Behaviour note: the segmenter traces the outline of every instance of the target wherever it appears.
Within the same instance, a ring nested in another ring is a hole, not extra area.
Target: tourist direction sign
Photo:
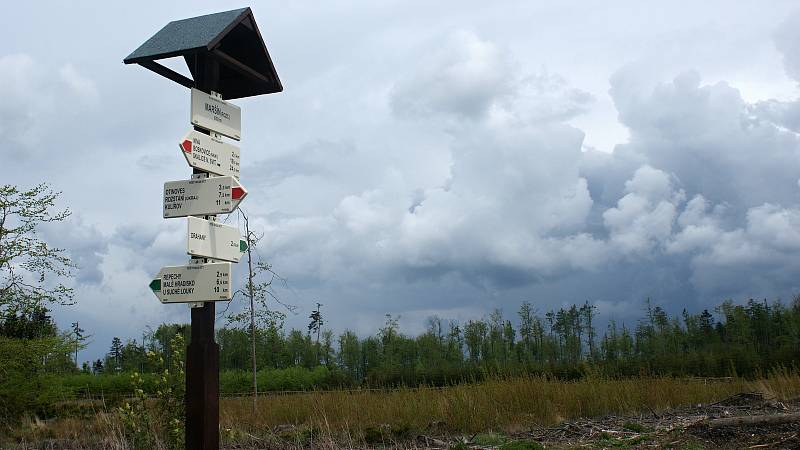
[[[187,253],[194,256],[237,262],[247,249],[247,243],[243,240],[237,227],[213,222],[196,217],[188,216],[188,246]]]
[[[210,301],[219,301],[230,300],[232,296],[230,280],[231,268],[231,262],[216,262],[212,263],[199,263],[180,266],[163,266],[154,280],[148,285],[162,303],[186,303]]]
[[[199,90],[193,88],[191,91],[191,123],[202,128],[222,134],[236,140],[240,140],[241,126],[241,109],[237,106],[228,102]]]
[[[226,214],[234,211],[247,194],[246,190],[234,177],[228,176],[221,177],[199,178],[189,180],[173,181],[164,183],[163,200],[163,218],[183,217],[191,215],[207,215]]]
[[[240,169],[240,152],[239,148],[233,145],[226,143],[221,140],[197,131],[192,130],[184,136],[179,143],[181,150],[189,165],[194,168],[219,175],[239,177]]]

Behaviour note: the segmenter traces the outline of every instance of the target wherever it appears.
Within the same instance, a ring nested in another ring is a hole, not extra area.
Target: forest
[[[501,310],[463,323],[431,316],[427,321],[427,332],[417,336],[405,335],[399,328],[397,319],[389,315],[376,335],[363,337],[347,330],[335,336],[331,330],[316,331],[316,322],[312,320],[307,330],[284,330],[280,320],[256,329],[256,361],[258,369],[313,368],[323,366],[340,375],[339,379],[349,385],[443,384],[464,381],[484,373],[539,372],[566,378],[576,377],[587,371],[613,376],[660,375],[726,376],[739,375],[750,376],[778,365],[790,365],[797,358],[800,339],[800,301],[800,296],[787,306],[780,301],[752,300],[740,305],[728,300],[720,304],[713,313],[707,310],[694,314],[685,311],[679,316],[669,316],[662,307],[644,301],[645,316],[632,327],[611,321],[602,333],[595,330],[596,308],[588,302],[537,315],[531,303],[523,302],[514,317],[505,317]],[[105,359],[94,363],[113,371],[147,370],[143,358],[145,351],[165,352],[171,335],[188,332],[188,327],[176,324],[162,326],[145,338],[146,345],[130,339],[125,345],[115,338]],[[221,370],[248,370],[251,364],[249,329],[223,328],[216,332],[221,351]]]
[[[800,342],[800,296],[787,305],[780,301],[750,300],[740,305],[728,299],[713,310],[671,316],[650,301],[643,302],[644,316],[631,327],[611,321],[603,331],[596,330],[596,308],[589,302],[536,315],[533,304],[524,301],[511,318],[499,311],[463,323],[430,316],[425,333],[415,336],[404,334],[391,314],[375,335],[361,337],[348,329],[337,335],[325,328],[320,309],[313,311],[307,330],[285,330],[281,314],[272,314],[255,329],[258,391],[284,391],[368,387],[441,386],[480,381],[488,377],[533,374],[568,380],[591,376],[621,377],[650,376],[756,377],[775,367],[794,367]],[[128,375],[135,372],[145,378],[161,369],[152,356],[157,355],[170,364],[172,343],[177,334],[187,341],[190,328],[184,324],[163,324],[155,330],[144,330],[141,340],[113,338],[105,358],[77,367],[75,361],[88,333],[75,323],[70,330],[59,331],[44,306],[29,311],[7,314],[0,323],[4,365],[8,373],[0,383],[0,402],[11,412],[47,411],[47,399],[71,397],[123,394],[132,390]],[[216,338],[220,346],[221,391],[223,395],[247,394],[250,388],[251,334],[249,327],[218,328]]]

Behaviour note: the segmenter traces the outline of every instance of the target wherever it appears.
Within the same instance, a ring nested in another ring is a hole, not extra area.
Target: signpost
[[[191,307],[191,338],[187,348],[185,448],[193,450],[219,450],[219,346],[214,340],[215,301],[231,299],[230,262],[207,262],[205,258],[238,261],[246,246],[236,228],[213,222],[214,214],[233,212],[247,192],[239,183],[239,148],[223,140],[222,135],[239,141],[241,134],[241,109],[228,101],[239,98],[281,92],[282,86],[250,8],[245,8],[170,22],[124,59],[125,64],[138,64],[191,90],[191,122],[195,127],[178,143],[193,172],[193,180],[169,182],[164,185],[163,216],[167,218],[188,216],[188,249],[193,259],[189,265],[164,267],[149,285],[162,303],[189,303]],[[160,64],[157,60],[182,56],[193,79]]]
[[[190,167],[218,175],[240,177],[240,152],[239,147],[226,143],[221,139],[198,131],[192,130],[185,135],[183,139],[179,142],[179,146]]]
[[[191,123],[204,129],[222,134],[236,140],[240,140],[241,126],[241,111],[239,107],[209,94],[196,89],[191,89]]]
[[[221,176],[223,177],[197,178],[189,180],[173,181],[164,183],[163,200],[163,218],[183,217],[193,215],[213,215],[230,213],[236,209],[247,194],[246,190],[233,176]]]
[[[241,256],[247,249],[247,242],[241,239],[241,235],[237,227],[223,224],[195,217],[188,217],[188,238],[187,253],[194,256],[229,261],[238,263]]]
[[[163,266],[155,279],[148,285],[162,303],[182,303],[231,300],[232,292],[230,281],[231,267],[231,262],[215,262],[213,263],[200,263],[178,266]]]

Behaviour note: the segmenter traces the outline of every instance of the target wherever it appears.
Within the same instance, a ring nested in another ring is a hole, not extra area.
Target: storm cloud
[[[541,311],[567,303],[593,300],[604,318],[635,320],[648,296],[671,311],[709,307],[726,298],[789,297],[800,290],[799,140],[800,18],[786,1],[765,11],[755,2],[735,6],[716,1],[685,14],[688,3],[653,11],[633,3],[575,17],[567,5],[550,8],[514,3],[498,9],[441,4],[438,19],[413,13],[405,4],[275,8],[262,4],[253,9],[287,91],[281,94],[238,101],[243,110],[242,181],[250,193],[242,206],[263,238],[257,250],[289,282],[279,295],[300,309],[288,325],[301,327],[313,302],[323,302],[331,328],[373,332],[386,312],[400,316],[405,331],[416,332],[429,314],[462,320],[502,307],[509,316],[526,299]],[[156,14],[119,6],[132,19],[100,41],[80,29],[72,38],[87,54],[52,56],[46,50],[66,34],[54,16],[42,19],[54,31],[36,39],[13,21],[32,12],[22,5],[2,19],[17,39],[0,58],[0,149],[3,182],[24,185],[49,181],[74,213],[64,228],[47,227],[43,236],[70,251],[79,268],[73,281],[79,305],[55,312],[62,324],[77,320],[96,335],[90,357],[100,356],[113,334],[135,338],[146,325],[189,319],[184,305],[160,306],[146,286],[160,266],[185,261],[184,221],[161,219],[160,190],[164,181],[186,178],[189,173],[175,144],[188,128],[188,92],[141,69],[122,66],[121,59],[168,20],[215,11],[217,4],[198,6],[177,5]],[[87,30],[106,18],[83,15]],[[79,12],[61,9],[55,12],[69,17]],[[230,215],[228,223],[242,225],[238,216]]]

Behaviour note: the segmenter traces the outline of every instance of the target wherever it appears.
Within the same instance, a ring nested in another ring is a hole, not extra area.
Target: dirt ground
[[[693,450],[706,449],[800,449],[800,419],[791,415],[800,412],[800,398],[787,402],[775,401],[760,393],[741,393],[712,404],[678,408],[664,412],[635,416],[611,416],[565,422],[555,427],[533,429],[508,435],[490,435],[482,434],[459,438],[433,438],[420,435],[417,448],[446,449],[453,448],[517,450],[586,448],[591,449],[620,448],[646,449],[653,448]],[[718,419],[756,415],[760,419],[784,421],[790,419],[790,423],[739,425],[720,423]]]

